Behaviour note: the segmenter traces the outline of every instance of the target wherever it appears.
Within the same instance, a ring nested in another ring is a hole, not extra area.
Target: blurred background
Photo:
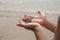
[[[0,0],[0,40],[36,40],[34,33],[31,31],[23,29],[25,28],[18,27],[15,25],[19,22],[17,21],[18,17],[19,17],[25,14],[33,15],[37,15],[37,11],[40,10],[41,10],[46,14],[47,18],[57,24],[55,25],[57,25],[58,14],[59,16],[60,14],[60,0]],[[46,34],[48,38],[48,40],[52,40],[52,39],[54,35],[52,32],[44,28],[43,28],[46,33]]]

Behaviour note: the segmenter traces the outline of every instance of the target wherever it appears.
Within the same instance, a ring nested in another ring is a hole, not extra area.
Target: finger
[[[39,16],[41,17],[45,17],[45,15],[42,11],[38,11]]]
[[[20,24],[17,24],[17,26],[20,26]]]
[[[26,28],[30,25],[26,24],[25,24],[21,18],[18,19],[19,23],[16,25],[18,26]]]
[[[32,18],[37,18],[38,20],[39,16],[29,16]]]
[[[25,13],[24,18],[29,18],[30,17],[27,13],[26,15]]]
[[[25,15],[25,18],[28,18],[26,17],[31,18],[39,18],[41,17],[37,16]]]
[[[24,27],[25,29],[25,25],[21,24],[17,24],[17,26]]]
[[[21,23],[18,24],[18,26],[27,27],[28,25],[24,23],[22,19],[17,20]]]
[[[27,17],[30,18],[37,18],[39,16],[35,16],[27,15],[26,13],[25,18]]]
[[[17,20],[22,24],[24,24],[23,20],[20,18]]]
[[[17,24],[17,26],[24,27],[25,28],[27,28],[32,25],[26,24]]]
[[[36,23],[29,23],[25,24],[27,27],[32,26],[38,24]]]
[[[17,20],[20,22],[16,25],[18,26],[25,27],[25,24],[22,20],[22,19]]]

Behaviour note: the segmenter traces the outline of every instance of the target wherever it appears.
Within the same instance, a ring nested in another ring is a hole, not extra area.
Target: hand
[[[26,19],[31,17],[32,18],[32,22],[35,22],[41,24],[43,26],[44,26],[47,19],[45,15],[42,11],[38,11],[39,16],[36,16],[24,15],[24,19],[25,17]]]
[[[34,30],[32,31],[38,30],[38,27],[39,29],[41,25],[37,23],[26,23],[20,18],[18,19],[19,23],[19,24],[16,25],[19,26],[26,28],[24,29]]]

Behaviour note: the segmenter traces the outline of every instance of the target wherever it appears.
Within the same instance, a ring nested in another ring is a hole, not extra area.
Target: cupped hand
[[[33,30],[33,31],[39,28],[41,25],[37,23],[25,23],[20,17],[18,20],[19,24],[17,24],[17,26],[24,27],[26,29]]]
[[[26,19],[31,17],[32,18],[32,22],[35,22],[41,24],[43,26],[44,26],[47,19],[45,15],[42,11],[38,11],[38,15],[40,16],[34,16],[28,15],[24,15],[24,19],[25,17]]]

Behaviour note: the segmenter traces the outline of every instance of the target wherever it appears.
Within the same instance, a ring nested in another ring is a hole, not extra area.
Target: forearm
[[[35,35],[37,40],[47,40],[47,39],[46,35],[42,29],[43,28],[37,28],[37,31],[34,31]]]
[[[54,33],[55,33],[56,28],[57,26],[52,22],[48,20],[46,20],[44,27],[48,29]]]

